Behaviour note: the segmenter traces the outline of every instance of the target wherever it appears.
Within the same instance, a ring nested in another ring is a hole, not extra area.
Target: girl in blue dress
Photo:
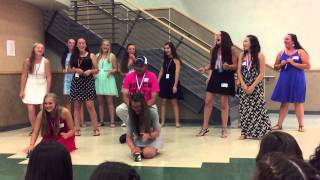
[[[274,69],[280,71],[280,75],[272,95],[271,100],[281,103],[278,121],[276,125],[273,128],[273,130],[281,130],[284,119],[288,113],[289,103],[294,103],[296,115],[299,125],[298,131],[303,132],[305,131],[303,123],[304,113],[304,109],[303,104],[305,101],[306,90],[306,86],[305,75],[304,70],[310,69],[310,64],[309,57],[305,50],[301,46],[295,34],[287,34],[284,39],[285,49],[279,52],[274,65]]]
[[[64,77],[63,86],[63,93],[65,101],[66,102],[69,102],[68,98],[69,98],[70,94],[71,81],[72,81],[73,74],[67,72],[67,69],[69,65],[73,49],[75,45],[75,40],[71,38],[67,40],[66,47],[64,52],[61,57],[61,65],[63,72],[64,73],[65,73]],[[67,105],[67,107],[70,111],[71,107],[71,104],[69,103]]]

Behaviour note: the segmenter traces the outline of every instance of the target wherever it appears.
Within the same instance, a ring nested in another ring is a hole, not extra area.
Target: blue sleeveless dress
[[[280,76],[274,90],[272,95],[271,100],[278,102],[285,103],[301,103],[305,102],[306,90],[306,83],[304,70],[296,68],[290,64],[288,64],[280,69]],[[287,55],[284,51],[280,57],[280,61],[288,61],[286,60],[290,58],[292,59],[297,63],[302,63],[302,60],[299,54],[297,50],[294,54],[290,55]]]
[[[64,76],[63,90],[63,94],[66,95],[70,95],[71,82],[73,77],[73,74],[69,73],[66,73]],[[67,69],[69,65],[72,53],[68,53],[66,58],[65,65],[65,69]]]

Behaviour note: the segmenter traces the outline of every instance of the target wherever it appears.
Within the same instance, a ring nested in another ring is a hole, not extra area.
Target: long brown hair
[[[103,39],[100,46],[99,53],[97,57],[97,62],[98,64],[101,59],[103,54],[102,46],[104,42],[108,42],[109,44],[109,49],[107,55],[107,60],[109,64],[111,62],[110,58],[111,60],[110,56],[111,50],[111,45],[109,41],[110,40],[104,39]]]
[[[232,51],[233,43],[230,36],[227,32],[223,31],[220,31],[221,35],[221,44],[219,45],[217,44],[213,47],[212,52],[211,60],[210,61],[211,69],[214,69],[218,55],[218,51],[220,47],[221,49],[222,64],[223,63],[233,64],[232,63]]]
[[[32,48],[31,54],[29,58],[29,62],[28,69],[29,73],[32,74],[34,70],[35,58],[36,54],[35,56],[35,50],[36,46],[41,45],[44,47],[45,46],[41,43],[34,43],[34,44]]]
[[[78,47],[77,46],[79,40],[81,39],[85,41],[86,45],[85,51],[87,51],[89,56],[90,56],[90,51],[88,45],[88,41],[83,37],[81,37],[77,39],[75,46],[72,53],[70,63],[71,67],[77,67],[77,63],[79,58],[80,58],[80,52]]]
[[[54,137],[58,137],[59,133],[59,130],[61,110],[60,106],[58,105],[57,96],[57,95],[53,93],[48,93],[44,98],[43,104],[45,103],[45,99],[50,97],[54,100],[55,104],[55,107],[51,115],[50,115],[49,111],[48,113],[44,108],[42,111],[41,130],[41,134],[42,136],[46,136],[49,135],[48,128],[48,124],[51,123],[54,125],[53,130],[53,135]]]
[[[120,64],[120,71],[123,73],[127,73],[129,70],[128,66],[128,62],[129,56],[128,49],[130,46],[134,46],[135,48],[135,57],[137,57],[137,52],[136,45],[131,43],[129,43],[128,45],[127,43],[126,52],[126,53],[123,59]]]
[[[171,50],[171,54],[173,59],[176,59],[180,61],[181,64],[182,62],[178,54],[177,55],[177,51],[175,45],[171,42],[166,42],[164,46],[168,45],[169,46]],[[164,62],[170,61],[172,59],[168,57],[168,54],[167,56],[164,50],[164,54],[163,56]]]
[[[142,93],[136,93],[131,96],[131,97],[129,105],[129,118],[132,125],[133,131],[136,136],[140,136],[140,133],[149,133],[151,132],[150,123],[150,112],[146,103],[144,99],[144,97]],[[136,114],[135,112],[132,108],[132,102],[140,102],[141,106],[141,112],[140,114]]]

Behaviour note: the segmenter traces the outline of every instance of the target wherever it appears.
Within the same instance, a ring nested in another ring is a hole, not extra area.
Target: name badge
[[[78,73],[75,73],[75,77],[78,78],[80,77]]]
[[[170,78],[170,74],[166,74],[165,78],[168,79]]]
[[[298,60],[299,58],[299,56],[293,56],[292,59],[294,60]]]
[[[148,82],[149,80],[149,78],[144,78],[144,82]]]
[[[64,128],[64,123],[60,123],[59,127],[62,128]]]
[[[228,88],[228,83],[221,83],[221,87],[226,88]]]

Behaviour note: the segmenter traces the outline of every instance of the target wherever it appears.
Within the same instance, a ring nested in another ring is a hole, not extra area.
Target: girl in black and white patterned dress
[[[260,138],[266,134],[271,131],[271,123],[265,105],[264,92],[263,81],[265,70],[265,58],[260,49],[260,45],[257,37],[252,35],[248,35],[243,42],[243,46],[244,52],[241,56],[238,64],[238,68],[237,72],[239,80],[241,85],[240,92],[240,112],[241,134],[240,139],[253,138]]]
[[[87,47],[85,38],[79,38],[77,41],[76,46],[72,55],[70,63],[69,71],[74,73],[73,78],[71,84],[70,97],[71,101],[74,101],[75,113],[75,125],[76,131],[75,135],[80,136],[80,113],[81,103],[85,102],[87,108],[93,125],[93,136],[99,136],[100,134],[98,127],[97,119],[97,115],[94,106],[94,100],[96,97],[95,85],[95,81],[93,75],[97,73],[97,68],[96,57],[94,54],[90,53]]]

